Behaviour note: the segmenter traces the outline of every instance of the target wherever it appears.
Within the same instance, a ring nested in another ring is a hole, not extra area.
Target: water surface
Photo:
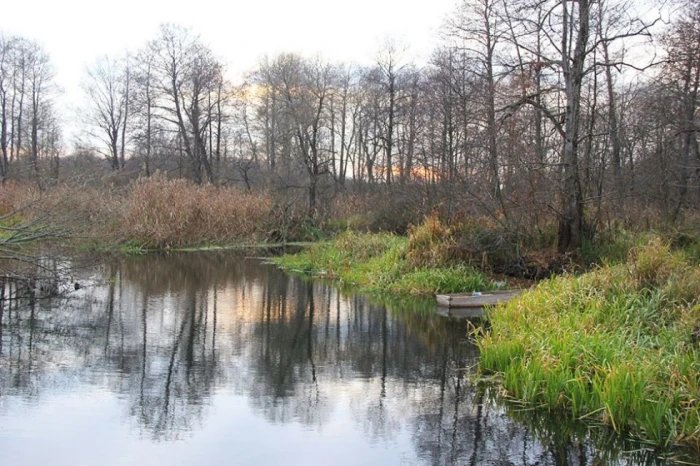
[[[580,425],[550,422],[494,402],[495,390],[476,385],[470,375],[479,351],[465,338],[470,322],[446,319],[410,303],[388,307],[358,295],[344,294],[329,285],[288,276],[270,265],[233,253],[154,256],[124,260],[90,269],[77,278],[83,287],[65,299],[13,301],[5,304],[0,320],[0,464],[15,465],[350,465],[636,465],[662,463],[646,451],[626,452],[631,447],[600,429],[590,432]]]

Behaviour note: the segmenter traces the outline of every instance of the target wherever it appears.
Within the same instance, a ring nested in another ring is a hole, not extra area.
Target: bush
[[[451,254],[455,247],[452,230],[442,223],[435,213],[425,218],[421,225],[409,227],[408,236],[409,241],[407,247],[406,256],[409,264],[415,267],[428,266],[439,266],[446,265],[450,262]]]

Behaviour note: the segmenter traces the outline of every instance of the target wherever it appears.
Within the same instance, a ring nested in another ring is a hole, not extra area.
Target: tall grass
[[[126,198],[123,214],[123,239],[148,247],[155,248],[179,247],[211,243],[221,243],[252,240],[260,236],[268,222],[272,202],[270,198],[263,194],[252,194],[233,188],[220,188],[209,185],[198,186],[184,180],[169,180],[156,178],[138,181],[132,185]]]
[[[20,183],[9,181],[0,188],[0,213],[3,225],[26,227],[47,233],[46,237],[66,239],[78,237],[82,238],[100,235],[104,236],[109,230],[111,232],[117,223],[121,212],[121,203],[114,192],[88,187],[55,186],[50,189],[42,190],[30,183]]]
[[[358,233],[349,231],[338,236],[334,241],[315,244],[298,254],[284,256],[276,259],[277,263],[284,268],[310,274],[321,275],[371,291],[420,294],[427,293],[470,291],[489,289],[492,285],[485,275],[468,266],[446,262],[426,261],[419,261],[411,254],[411,240],[391,234]]]
[[[8,183],[0,188],[0,216],[19,209],[21,216],[11,216],[33,222],[44,228],[51,228],[79,242],[88,241],[103,245],[127,244],[156,249],[212,244],[250,242],[263,238],[266,232],[274,228],[272,199],[265,193],[248,193],[232,187],[199,186],[185,180],[169,180],[161,176],[137,180],[126,187],[90,187],[71,185],[58,185],[42,191],[28,183]]]
[[[501,374],[504,387],[512,396],[549,410],[566,411],[573,417],[599,420],[608,424],[618,431],[628,431],[656,445],[684,442],[700,449],[700,347],[697,342],[700,331],[700,271],[688,261],[682,252],[673,252],[668,244],[657,237],[650,237],[645,243],[631,249],[626,262],[602,267],[577,277],[565,276],[541,282],[538,287],[492,312],[490,330],[479,337],[478,344],[482,355],[481,370]]]

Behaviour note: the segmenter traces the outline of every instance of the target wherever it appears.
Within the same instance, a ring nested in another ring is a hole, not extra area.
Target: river
[[[438,317],[429,306],[408,302],[387,304],[342,291],[329,284],[289,276],[273,266],[240,253],[186,253],[121,259],[71,272],[80,288],[55,299],[25,299],[6,302],[0,315],[0,465],[104,466],[119,465],[532,465],[573,466],[615,464],[632,466],[665,463],[652,453],[620,439],[604,428],[592,428],[500,402],[497,387],[476,382],[473,369],[478,361],[478,350],[466,337],[472,322]]]

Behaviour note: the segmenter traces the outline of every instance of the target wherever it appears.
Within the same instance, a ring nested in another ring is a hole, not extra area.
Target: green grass
[[[602,230],[597,236],[594,242],[586,238],[580,250],[581,257],[585,265],[592,264],[615,264],[623,262],[626,260],[629,250],[634,247],[636,243],[640,241],[640,238],[629,230],[618,229]]]
[[[700,231],[696,228],[683,230],[674,228],[661,232],[646,231],[638,232],[618,228],[602,229],[597,233],[594,241],[585,239],[579,253],[584,266],[597,265],[613,265],[626,262],[629,252],[636,247],[645,244],[654,238],[663,237],[673,251],[681,252],[689,263],[700,266]]]
[[[700,271],[682,251],[673,252],[668,244],[657,237],[649,237],[646,244],[631,249],[626,261],[601,267],[580,276],[562,276],[540,283],[537,288],[493,311],[490,316],[491,328],[478,336],[477,341],[482,356],[480,367],[484,373],[497,373],[510,396],[546,410],[568,413],[572,417],[606,423],[619,432],[625,432],[656,445],[684,443],[700,449],[700,347],[698,343],[700,328]]]
[[[134,240],[131,240],[127,242],[118,246],[118,252],[128,255],[143,255],[148,253],[149,249],[143,245]]]
[[[288,255],[273,259],[276,264],[288,270],[329,278],[373,292],[409,293],[413,294],[448,293],[492,289],[493,285],[484,274],[466,265],[446,263],[440,264],[421,265],[407,259],[409,239],[389,234],[367,234],[351,232],[345,232],[333,241],[317,243],[298,254]]]

